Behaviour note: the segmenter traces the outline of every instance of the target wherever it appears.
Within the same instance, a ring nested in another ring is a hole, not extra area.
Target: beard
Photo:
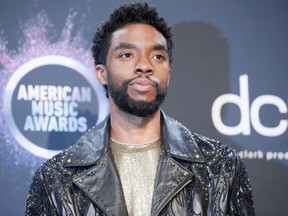
[[[139,100],[135,100],[130,97],[128,93],[128,89],[129,83],[135,79],[140,78],[138,77],[127,80],[124,81],[121,86],[117,86],[110,77],[110,76],[107,77],[108,91],[112,99],[114,100],[114,102],[119,109],[130,114],[135,115],[139,117],[146,117],[154,113],[159,109],[165,98],[167,92],[167,88],[163,90],[160,89],[160,84],[148,78],[146,78],[150,80],[155,84],[156,92],[156,96],[154,100],[146,102],[147,101]]]

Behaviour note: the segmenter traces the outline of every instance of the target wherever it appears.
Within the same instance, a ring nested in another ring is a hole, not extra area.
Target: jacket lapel
[[[71,167],[80,168],[77,174],[75,173],[73,177],[73,181],[91,200],[94,203],[107,215],[128,215],[122,188],[116,168],[111,154],[108,150],[109,146],[108,140],[110,128],[110,122],[109,117],[96,127],[91,129],[74,145],[67,151],[63,167]],[[88,211],[92,211],[90,207]]]
[[[181,124],[167,116],[162,112],[162,117],[161,121],[162,125],[161,137],[162,137],[163,154],[159,162],[155,184],[155,187],[153,196],[152,215],[158,215],[166,206],[185,186],[191,182],[192,176],[195,174],[176,161],[178,160],[187,161],[197,163],[204,163],[204,159],[190,131]]]
[[[90,169],[74,178],[73,181],[101,210],[105,212],[106,215],[128,215],[124,197],[122,189],[113,160],[109,152],[107,152],[101,159],[98,164],[94,166]]]
[[[171,158],[163,155],[159,162],[154,191],[152,209],[152,215],[158,215],[174,196],[184,187],[188,184],[191,180],[192,173],[184,167],[182,166]]]

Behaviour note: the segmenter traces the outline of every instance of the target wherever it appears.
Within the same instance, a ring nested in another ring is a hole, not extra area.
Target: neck
[[[139,144],[148,143],[157,139],[160,137],[160,132],[161,128],[160,125],[160,117],[161,115],[159,110],[152,114],[146,117],[141,117],[130,114],[118,109],[116,105],[110,103],[110,108],[111,130],[110,134],[111,138],[117,141],[122,143],[133,144]]]

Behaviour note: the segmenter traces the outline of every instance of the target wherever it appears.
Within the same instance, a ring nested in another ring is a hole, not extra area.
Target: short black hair
[[[158,16],[158,13],[155,7],[151,7],[146,3],[142,3],[138,2],[136,3],[131,3],[123,4],[119,7],[115,9],[113,13],[110,15],[109,19],[102,24],[100,28],[98,28],[94,35],[93,40],[92,48],[91,48],[94,60],[95,65],[100,64],[106,65],[106,59],[110,44],[111,40],[111,36],[113,32],[126,25],[139,23],[144,24],[148,24],[152,26],[156,29],[163,35],[166,40],[170,63],[172,60],[172,51],[173,45],[171,27],[169,27],[165,19]]]

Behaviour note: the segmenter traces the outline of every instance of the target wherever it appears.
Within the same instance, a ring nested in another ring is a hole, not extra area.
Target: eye
[[[121,55],[120,53],[120,58],[127,59],[132,57],[134,56],[130,53],[122,53]]]
[[[157,54],[153,56],[154,59],[159,60],[165,60],[165,56],[161,54]]]

